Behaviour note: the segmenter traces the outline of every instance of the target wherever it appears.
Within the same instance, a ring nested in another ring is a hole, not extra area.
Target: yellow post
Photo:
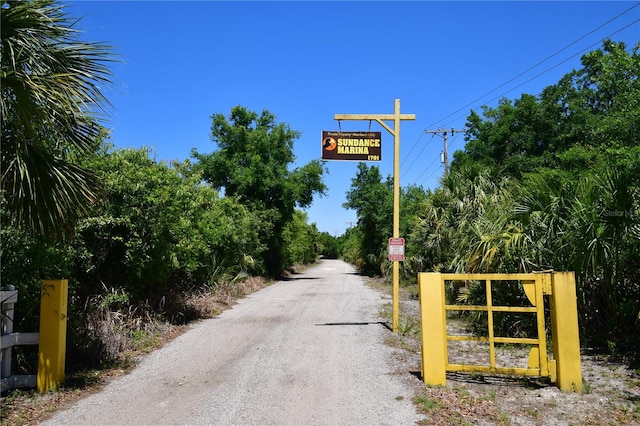
[[[395,98],[394,109],[394,114],[334,114],[334,120],[374,120],[394,136],[394,197],[393,238],[399,238],[400,186],[400,124],[401,120],[415,120],[415,114],[400,114],[400,100]],[[394,260],[393,265],[392,309],[392,329],[394,333],[398,333],[399,319],[399,262]],[[393,120],[394,124],[393,128],[389,127],[383,120]]]
[[[550,297],[550,302],[553,350],[557,371],[557,385],[563,391],[582,392],[582,380],[578,321],[575,277],[573,272],[553,272],[552,281],[552,293]]]
[[[37,381],[37,392],[44,392],[58,388],[64,380],[65,370],[66,335],[68,291],[68,280],[43,280],[41,284],[41,298],[39,344],[39,355]]]
[[[420,273],[418,277],[421,323],[421,334],[422,348],[421,369],[424,382],[430,385],[446,385],[447,344],[446,335],[444,284],[440,273]]]

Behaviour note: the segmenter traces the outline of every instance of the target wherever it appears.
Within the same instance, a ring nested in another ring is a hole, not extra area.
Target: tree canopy
[[[582,56],[583,67],[567,74],[556,84],[548,86],[537,96],[525,94],[514,101],[502,99],[496,108],[484,107],[482,116],[473,110],[468,118],[467,143],[464,150],[455,152],[452,167],[463,164],[474,166],[482,165],[496,173],[520,178],[528,172],[536,171],[541,167],[584,170],[595,162],[610,161],[620,161],[630,167],[627,157],[637,157],[640,140],[640,60],[638,44],[627,52],[627,46],[622,42],[605,41],[602,48]]]
[[[401,200],[401,226],[407,242],[403,269],[406,282],[415,282],[415,271],[474,272],[525,272],[550,269],[576,272],[582,344],[600,351],[628,355],[640,363],[640,320],[640,91],[640,43],[632,47],[606,40],[601,47],[582,56],[582,68],[571,71],[537,95],[525,94],[514,100],[503,99],[494,107],[483,107],[480,112],[472,111],[468,117],[465,149],[456,152],[450,170],[433,192],[423,194],[416,188],[405,188]],[[358,212],[358,226],[348,232],[343,244],[344,256],[360,257],[362,272],[385,271],[383,253],[391,221],[386,203],[390,201],[377,170],[361,164],[344,205]],[[473,303],[482,294],[471,286],[463,288],[466,293],[449,295]],[[502,298],[519,298],[522,294],[496,295]]]
[[[605,41],[602,48],[582,56],[582,67],[567,74],[556,84],[548,86],[537,96],[525,94],[513,102],[504,98],[496,108],[483,107],[483,117],[473,111],[468,119],[469,133],[464,151],[456,151],[451,174],[442,181],[442,188],[434,194],[445,201],[444,208],[432,206],[423,219],[439,230],[431,233],[428,227],[418,227],[426,247],[435,248],[437,242],[447,242],[438,253],[444,262],[440,267],[474,271],[525,271],[547,269],[576,271],[583,342],[595,348],[616,353],[640,354],[638,340],[626,337],[639,334],[640,278],[640,262],[637,255],[640,243],[640,43],[628,50],[624,43]]]
[[[393,213],[393,183],[390,177],[383,182],[378,166],[369,167],[364,163],[359,163],[356,177],[352,179],[351,189],[346,193],[347,199],[343,207],[355,210],[358,218],[358,227],[360,231],[357,235],[360,237],[359,245],[360,249],[358,262],[363,272],[370,275],[380,274],[380,268],[386,247],[385,241],[392,235]]]
[[[228,121],[221,113],[212,117],[212,138],[221,149],[213,154],[193,154],[200,161],[157,162],[151,149],[115,149],[108,144],[108,132],[103,126],[110,106],[101,89],[111,82],[110,64],[115,57],[107,44],[85,42],[75,27],[77,20],[66,15],[64,7],[51,0],[1,1],[0,106],[2,117],[0,212],[0,275],[4,283],[14,285],[20,294],[20,305],[15,318],[16,330],[37,330],[41,279],[69,278],[69,306],[68,367],[94,367],[123,360],[123,352],[157,340],[160,323],[183,323],[192,319],[214,315],[223,306],[263,282],[248,276],[278,275],[285,267],[315,261],[319,253],[336,253],[335,238],[320,233],[300,208],[308,207],[316,195],[325,193],[322,162],[316,161],[294,169],[293,143],[300,135],[267,111],[257,114],[240,107],[234,108]],[[33,371],[29,357],[18,355],[21,366]]]
[[[262,220],[260,232],[265,238],[268,248],[265,253],[265,264],[270,274],[279,276],[283,267],[283,234],[286,224],[293,220],[296,207],[305,208],[312,203],[314,195],[323,195],[327,189],[321,178],[325,170],[321,162],[315,160],[301,167],[289,169],[295,158],[293,152],[293,143],[300,136],[299,132],[292,130],[286,123],[278,123],[274,114],[266,110],[259,114],[248,110],[240,105],[233,108],[228,118],[221,114],[214,114],[212,118],[211,139],[220,149],[208,154],[203,154],[193,150],[193,155],[197,160],[204,179],[215,188],[223,189],[225,196],[237,198],[239,202],[258,212]]]

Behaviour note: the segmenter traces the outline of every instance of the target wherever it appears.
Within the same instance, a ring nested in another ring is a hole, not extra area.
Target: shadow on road
[[[461,382],[483,384],[490,384],[500,386],[523,386],[532,389],[539,389],[553,386],[547,378],[541,377],[514,377],[497,375],[459,372],[447,372],[446,374],[447,380],[451,380]]]
[[[317,326],[353,326],[374,325],[381,325],[388,329],[389,330],[391,330],[391,327],[385,322],[381,321],[378,321],[374,322],[340,322],[326,323],[314,324]]]
[[[308,280],[314,280],[321,279],[321,277],[287,277],[283,278],[280,278],[279,281],[289,281]]]

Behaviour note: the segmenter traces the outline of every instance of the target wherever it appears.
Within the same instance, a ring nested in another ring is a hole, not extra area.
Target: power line
[[[413,181],[417,183],[417,182],[436,162],[438,158],[437,156],[423,171],[418,177],[413,180]],[[425,182],[436,173],[439,169],[440,168],[436,168],[433,172],[422,181],[419,185],[421,185]],[[455,141],[456,141],[460,134],[465,132],[459,132],[457,133],[456,133],[448,147],[451,147]],[[403,172],[405,173],[409,171],[410,167],[410,166]],[[412,164],[417,160],[418,156],[417,156],[412,163]],[[435,131],[433,135],[432,133],[432,138],[435,137]]]
[[[640,5],[640,2],[636,4],[570,43],[554,53],[502,84],[469,103],[437,121],[429,127],[431,127],[438,123],[443,121],[461,111],[519,78],[525,74],[541,65],[595,32],[621,17]],[[489,103],[526,84],[555,68],[563,64],[578,55],[616,34],[637,23],[640,19],[638,19],[612,33],[593,44],[540,73],[494,98],[488,101]],[[409,158],[423,135],[422,131],[420,135],[416,140],[405,159]],[[445,175],[448,170],[448,153],[445,146],[443,163],[445,164]],[[405,172],[415,163],[426,147],[426,145],[414,159]],[[416,181],[437,161],[437,157],[423,172],[416,180]],[[465,115],[456,118],[448,122],[448,124],[467,115]],[[430,178],[435,172],[425,179]]]
[[[464,109],[474,104],[478,101],[510,83],[562,52],[605,26],[629,12],[640,4],[639,2],[615,17],[610,19],[593,30],[582,36],[546,58],[509,80],[457,110],[442,118],[428,127],[432,127]],[[606,37],[607,38],[638,22],[637,20]],[[594,44],[599,44],[603,39]],[[570,57],[569,59],[575,57],[577,54]],[[542,73],[533,78],[536,78],[544,73]],[[517,86],[510,90],[512,90],[521,86]],[[568,59],[560,63],[561,64],[567,61]],[[583,49],[579,54],[587,49]],[[553,69],[553,67],[547,70]],[[594,45],[587,48],[588,49]],[[531,79],[527,81],[528,83]]]
[[[511,91],[526,84],[531,81],[537,78],[543,74],[557,67],[583,52],[592,48],[596,45],[601,43],[602,41],[619,32],[631,26],[640,21],[639,19],[618,30],[608,36],[597,42],[591,45],[561,62],[555,65],[540,73],[526,81],[514,87],[508,91],[501,94],[488,101],[491,102],[502,97]],[[445,166],[445,176],[448,172],[448,155],[446,147],[446,139],[445,142],[445,151],[443,152],[444,156],[443,162]],[[435,170],[433,173],[426,178],[421,184],[423,183],[435,174]],[[425,129],[425,133],[427,132]]]
[[[425,143],[422,149],[414,158],[411,164],[405,169],[405,173],[409,171],[413,165],[424,151],[425,150],[427,146],[429,141],[431,141],[435,135],[433,135],[431,139]],[[425,132],[421,133],[424,134],[424,133]]]
[[[425,133],[420,133],[420,134],[418,138],[405,158],[405,159],[410,157],[411,154],[424,134]],[[401,163],[401,169],[402,167],[403,162],[404,164],[404,159]]]
[[[489,100],[487,103],[490,103],[496,100],[501,98],[510,92],[532,81],[551,70],[559,66],[599,44],[603,42],[603,41],[637,23],[640,22],[640,19],[638,19],[623,27],[612,33],[600,40],[590,45],[578,52],[553,66],[532,77],[516,86],[512,87],[512,88]],[[460,118],[465,117],[464,116],[459,116],[448,122],[450,123]],[[455,111],[457,112],[461,110]]]
[[[440,169],[438,168],[437,167],[434,171],[421,182],[420,185],[424,184],[426,181],[435,175],[435,173]]]
[[[456,134],[453,138],[450,144],[450,148],[452,145],[453,147],[454,141],[455,143],[458,138],[461,132],[460,132]]]
[[[437,156],[424,170],[415,180],[416,181],[418,181],[431,167],[438,159]]]
[[[465,105],[435,122],[427,127],[432,127],[472,105],[494,92],[510,83],[569,48],[605,26],[618,19],[640,5],[640,3],[637,3],[585,34],[544,59],[535,64],[511,79]],[[597,42],[575,54],[570,57],[521,84],[498,96],[490,100],[489,103],[503,96],[513,90],[527,83],[573,58],[581,53],[606,39],[631,26],[640,21],[637,20],[616,31]],[[413,145],[408,155],[412,153],[419,140],[422,135],[422,132],[417,140]],[[445,124],[448,124],[467,115],[457,117]]]

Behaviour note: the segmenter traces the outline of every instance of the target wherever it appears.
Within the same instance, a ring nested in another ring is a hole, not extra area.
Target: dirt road
[[[380,293],[367,287],[351,266],[338,260],[324,260],[321,264],[286,281],[279,282],[244,299],[232,309],[213,319],[201,322],[163,348],[149,355],[129,374],[111,383],[101,392],[81,400],[67,411],[60,412],[44,424],[69,425],[161,425],[411,425],[421,418],[413,407],[411,390],[400,376],[391,374],[390,361],[392,350],[383,341],[391,333],[379,320],[379,307],[384,301]]]

